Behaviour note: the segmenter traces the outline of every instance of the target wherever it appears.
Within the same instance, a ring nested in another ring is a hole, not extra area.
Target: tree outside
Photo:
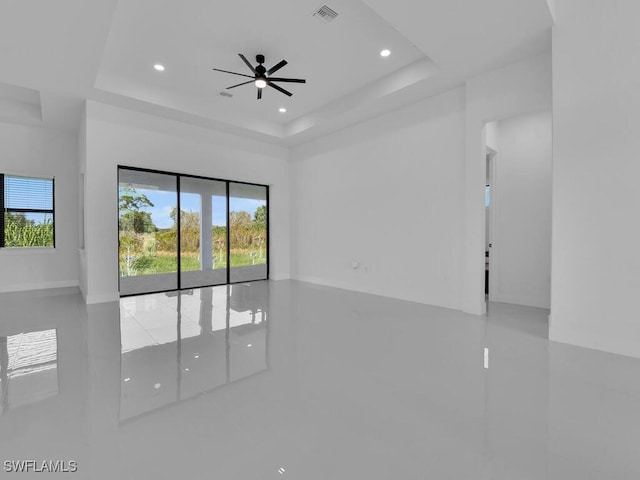
[[[119,204],[120,276],[133,276],[164,273],[175,273],[177,269],[177,209],[173,208],[169,214],[173,224],[168,228],[158,228],[153,222],[151,214],[148,209],[154,207],[153,202],[145,195],[136,191],[131,185],[121,187]],[[230,256],[231,267],[266,264],[266,206],[259,206],[252,217],[247,211],[233,211],[229,213],[229,235],[231,243]],[[200,212],[180,210],[181,271],[200,271],[200,255],[201,225]],[[211,230],[212,240],[213,269],[227,268],[227,226],[214,225]]]

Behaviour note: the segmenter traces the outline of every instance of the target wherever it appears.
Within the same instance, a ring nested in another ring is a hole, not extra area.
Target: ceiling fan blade
[[[285,94],[285,95],[292,96],[292,93],[286,90],[275,84],[268,82],[268,85],[273,88]]]
[[[235,88],[239,86],[240,86],[252,83],[255,81],[251,80],[249,81],[243,82],[226,88],[226,89],[230,89]]]
[[[304,79],[283,78],[278,78],[270,77],[267,79],[270,81],[284,82],[299,83],[306,83],[306,80]]]
[[[257,74],[257,72],[255,68],[253,66],[247,59],[243,54],[239,54],[239,55],[244,62],[250,69],[254,74]]]
[[[217,71],[232,74],[242,76],[249,78],[254,78],[254,77],[249,75],[233,72],[225,70],[217,69],[218,68],[213,68],[214,71]]]
[[[270,68],[266,73],[268,75],[270,75],[283,67],[288,63],[286,60],[282,60],[282,61]]]
[[[258,90],[257,94],[257,98],[259,101],[262,97],[262,91],[263,89],[261,88],[256,89]]]

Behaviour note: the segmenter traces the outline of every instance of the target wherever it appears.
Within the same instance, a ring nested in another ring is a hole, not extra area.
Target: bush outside
[[[134,276],[165,273],[175,273],[177,269],[177,217],[175,207],[170,214],[174,224],[171,228],[161,229],[154,226],[150,214],[143,209],[154,206],[144,195],[138,194],[131,188],[122,189],[120,198],[119,251],[120,276]],[[230,229],[229,236],[231,241],[230,262],[231,267],[266,264],[266,207],[262,206],[257,209],[253,219],[247,211],[230,212]],[[180,211],[181,237],[181,272],[200,271],[200,212]],[[214,226],[211,230],[213,269],[227,268],[227,226]]]
[[[4,237],[5,243],[5,247],[54,247],[54,230],[53,219],[47,218],[41,223],[36,223],[35,221],[27,219],[24,214],[19,214],[5,213]]]

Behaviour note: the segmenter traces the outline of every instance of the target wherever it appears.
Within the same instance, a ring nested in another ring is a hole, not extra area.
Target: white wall
[[[552,91],[551,58],[550,54],[543,54],[478,76],[466,81],[466,149],[464,199],[464,262],[462,300],[462,308],[466,313],[481,314],[485,312],[484,286],[485,258],[485,213],[486,141],[484,127],[488,122],[545,110],[550,110],[552,105]]]
[[[498,143],[497,134],[498,136],[497,127],[497,122],[490,122],[486,124],[485,136],[485,140],[486,146],[495,151],[498,151],[498,146],[497,141]]]
[[[87,144],[85,205],[87,290],[85,294],[88,304],[110,301],[118,299],[117,226],[117,165],[140,167],[173,172],[266,184],[270,185],[270,277],[274,279],[289,278],[289,153],[287,149],[144,114],[129,111],[93,102],[87,102],[86,139]]]
[[[610,0],[603,2],[576,0],[556,0],[557,24],[553,31],[554,144],[553,187],[552,300],[550,339],[640,357],[640,317],[638,313],[638,294],[640,290],[640,61],[638,55],[640,44],[640,2],[633,0]]]
[[[490,269],[491,281],[490,300],[546,308],[550,307],[551,232],[551,205],[552,123],[551,112],[541,112],[497,122],[496,134],[498,154],[494,157],[495,183],[492,187],[493,229]]]
[[[78,193],[77,180],[78,156],[77,137],[65,131],[13,124],[0,123],[0,173],[39,177],[55,177],[55,219],[56,245],[55,249],[0,249],[0,292],[74,286],[78,286],[78,220],[77,197]]]
[[[292,273],[297,279],[457,309],[461,308],[462,264],[464,152],[465,132],[465,90],[460,88],[350,128],[294,149],[292,153]],[[352,269],[352,261],[360,262],[359,268]]]

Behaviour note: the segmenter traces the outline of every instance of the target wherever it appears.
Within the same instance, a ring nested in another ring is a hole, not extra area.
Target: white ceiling
[[[83,0],[0,0],[0,84],[0,105],[11,105],[0,120],[34,123],[73,129],[80,123],[82,99],[92,99],[205,126],[225,129],[287,145],[300,143],[457,85],[476,74],[549,49],[552,14],[546,0],[393,0],[291,0],[215,2],[210,0],[103,0],[94,3]],[[294,94],[291,98],[267,87],[261,101],[256,100],[256,87],[251,84],[228,90],[234,96],[226,99],[218,94],[228,86],[241,82],[245,78],[213,71],[212,67],[250,74],[237,54],[242,53],[254,63],[256,53],[265,54],[267,68],[284,58],[289,62],[276,76],[306,78],[307,84],[281,84]],[[324,3],[340,14],[332,23],[324,23],[311,15]],[[379,56],[381,48],[389,48],[393,54],[386,59]],[[155,62],[166,66],[164,73],[153,70]],[[278,113],[278,107],[287,107],[287,114]],[[40,106],[33,98],[40,93]]]

